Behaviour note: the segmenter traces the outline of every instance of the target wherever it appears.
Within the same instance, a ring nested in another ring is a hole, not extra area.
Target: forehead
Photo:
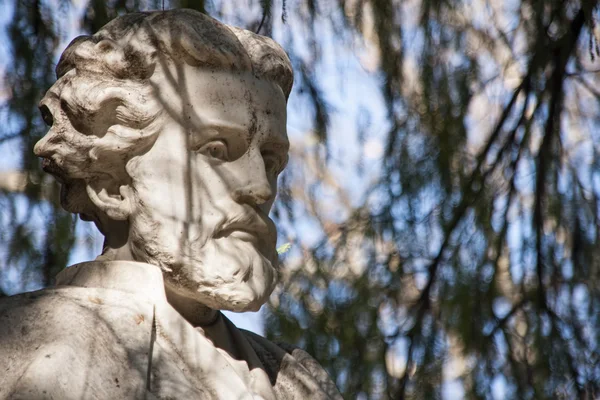
[[[201,132],[207,129],[224,129],[243,132],[251,139],[261,139],[287,142],[286,125],[286,101],[281,88],[269,80],[257,78],[250,72],[218,72],[184,65],[167,72],[170,76],[155,75],[152,80],[156,90],[156,96],[163,105],[167,114],[181,124],[194,131]]]

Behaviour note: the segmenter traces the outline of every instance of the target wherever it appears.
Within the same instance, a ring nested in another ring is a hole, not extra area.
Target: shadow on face
[[[184,65],[167,70],[172,79],[156,74],[152,80],[157,98],[165,107],[161,131],[153,147],[145,154],[137,158],[130,169],[136,200],[136,211],[131,219],[133,236],[142,239],[134,253],[146,254],[147,260],[162,265],[169,285],[181,295],[194,298],[211,307],[240,311],[259,308],[271,292],[276,280],[277,254],[275,249],[276,230],[268,215],[277,190],[277,177],[286,165],[289,145],[285,126],[286,120],[285,99],[281,90],[274,83],[256,78],[250,73],[213,72]],[[157,260],[152,255],[160,254]]]

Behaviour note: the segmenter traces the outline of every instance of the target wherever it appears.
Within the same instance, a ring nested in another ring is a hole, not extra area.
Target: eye
[[[198,151],[200,153],[208,157],[214,158],[223,161],[228,161],[228,151],[226,142],[222,140],[213,140],[203,145]]]
[[[49,109],[46,105],[42,105],[39,109],[41,113],[42,119],[43,119],[47,126],[51,127],[53,124],[53,118],[52,114]]]

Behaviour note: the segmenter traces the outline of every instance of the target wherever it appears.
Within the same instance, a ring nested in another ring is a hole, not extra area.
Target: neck
[[[170,288],[170,285],[166,284],[165,287],[167,300],[172,307],[194,327],[211,325],[216,321],[220,314],[218,310],[214,310],[195,300],[181,294]]]
[[[165,291],[168,302],[176,311],[194,327],[210,325],[216,321],[219,315],[218,310],[214,310],[195,300],[179,293],[172,288],[165,282]],[[133,261],[146,262],[135,259],[130,249],[130,244],[127,242],[123,245],[112,247],[116,243],[106,238],[102,254],[96,258],[96,261]]]
[[[97,257],[95,261],[139,261],[134,258],[132,254],[128,243],[122,246],[114,248],[115,247],[110,247],[109,241],[105,241],[103,249],[102,254]]]

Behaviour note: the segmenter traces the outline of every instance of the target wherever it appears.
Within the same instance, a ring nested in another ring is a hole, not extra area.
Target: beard
[[[214,229],[208,229],[200,224],[190,224],[164,219],[154,213],[150,214],[141,206],[139,211],[133,220],[130,229],[130,250],[136,261],[157,265],[162,269],[166,287],[181,296],[193,299],[212,309],[238,312],[257,311],[267,301],[277,282],[278,257],[275,248],[275,243],[261,241],[254,243],[240,239],[231,235],[214,237]],[[183,232],[178,239],[173,232]]]

